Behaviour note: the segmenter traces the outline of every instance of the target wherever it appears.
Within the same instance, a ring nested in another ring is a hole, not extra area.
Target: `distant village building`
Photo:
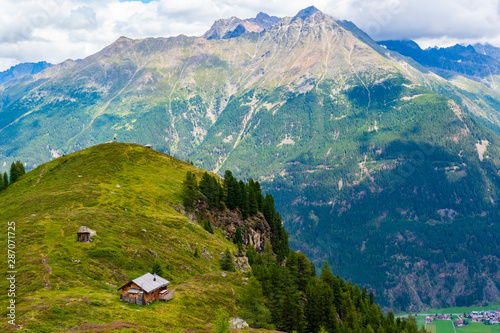
[[[163,300],[166,301],[173,298],[174,291],[167,290],[167,286],[171,283],[169,281],[155,274],[147,273],[142,276],[130,281],[117,290],[123,290],[120,299],[122,301],[142,305],[146,305],[153,301]]]
[[[80,242],[92,242],[91,236],[96,236],[96,231],[85,226],[81,226],[77,232],[77,241]]]
[[[152,149],[153,147],[153,145],[151,144],[146,144],[145,147],[148,148]]]

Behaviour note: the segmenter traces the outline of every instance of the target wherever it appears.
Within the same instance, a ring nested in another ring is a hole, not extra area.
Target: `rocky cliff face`
[[[214,228],[222,229],[225,233],[227,239],[232,241],[236,232],[237,228],[240,228],[243,236],[243,245],[246,246],[252,245],[259,252],[263,252],[266,242],[271,242],[271,230],[268,223],[260,212],[256,215],[244,220],[243,219],[239,211],[221,210],[215,209],[209,210],[207,204],[200,202],[197,206],[195,213],[190,216],[191,218],[196,217],[198,223],[208,220]]]

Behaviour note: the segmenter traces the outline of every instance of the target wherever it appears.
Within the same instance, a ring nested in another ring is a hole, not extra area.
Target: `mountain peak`
[[[309,17],[318,12],[322,12],[314,6],[310,6],[306,8],[299,11],[294,17],[294,19],[299,18],[300,18],[303,20],[304,20]]]
[[[271,16],[260,11],[255,18],[246,19],[242,20],[234,16],[228,19],[222,19],[215,21],[212,27],[201,37],[208,39],[225,39],[237,37],[247,33],[256,32],[260,32],[278,22],[282,19],[275,16]]]

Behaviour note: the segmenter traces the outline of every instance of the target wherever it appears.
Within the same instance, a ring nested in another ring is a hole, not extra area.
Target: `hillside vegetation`
[[[229,312],[235,312],[234,293],[243,281],[241,275],[231,274],[224,278],[219,274],[219,253],[227,248],[236,249],[218,230],[212,235],[175,210],[174,205],[180,205],[182,181],[187,171],[191,171],[200,178],[203,171],[172,157],[138,145],[117,143],[97,146],[51,161],[26,174],[0,194],[2,205],[0,216],[1,221],[15,221],[16,228],[17,288],[17,323],[26,328],[42,332],[64,331],[84,323],[99,324],[121,327],[120,322],[141,327],[183,327],[202,328],[214,319],[217,306],[224,305]],[[157,259],[162,263],[165,278],[171,281],[176,293],[176,299],[169,304],[159,303],[147,308],[120,303],[117,288],[130,280],[150,271],[153,263]],[[77,243],[76,232],[82,224],[97,231],[97,235],[92,243]],[[214,258],[194,257],[194,249],[210,251]],[[6,244],[6,233],[1,233],[1,243]],[[7,285],[3,279],[1,286],[5,290]]]
[[[0,193],[2,204],[0,219],[15,223],[16,279],[16,328],[6,323],[2,329],[42,332],[100,332],[119,331],[160,332],[166,329],[211,331],[219,308],[223,308],[227,315],[244,317],[255,329],[275,329],[303,332],[318,332],[322,329],[328,332],[418,332],[415,323],[395,321],[391,313],[386,317],[375,303],[374,294],[333,276],[326,263],[318,280],[315,268],[303,254],[282,251],[289,246],[281,243],[286,232],[277,230],[272,221],[270,239],[261,255],[250,245],[245,248],[254,273],[234,271],[230,261],[220,259],[238,251],[237,246],[228,240],[227,229],[207,230],[182,214],[188,180],[194,174],[195,187],[199,185],[195,179],[218,179],[190,164],[136,144],[111,143],[97,146],[55,159],[24,175]],[[117,288],[130,280],[150,271],[158,264],[175,291],[175,298],[167,303],[160,302],[145,306],[120,302]],[[262,212],[250,205],[248,222],[265,216],[269,221],[280,217],[272,205],[272,197],[257,192],[262,200]],[[224,182],[224,200],[219,200],[216,212],[224,214],[229,183],[244,185],[251,194],[258,183],[238,183],[228,172]],[[76,232],[82,224],[97,231],[91,243],[76,242]],[[234,214],[242,215],[242,207],[234,206]],[[6,234],[2,232],[0,242],[7,243]],[[197,194],[210,193],[200,186]],[[208,197],[198,197],[198,207]],[[0,285],[6,290],[9,284],[3,280]],[[7,301],[6,295],[1,295],[2,304]],[[270,244],[276,244],[275,254]],[[7,265],[5,257],[1,263]]]

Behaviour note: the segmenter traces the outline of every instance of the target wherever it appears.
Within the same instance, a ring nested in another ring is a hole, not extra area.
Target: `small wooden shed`
[[[96,236],[96,231],[89,228],[85,226],[81,226],[77,232],[77,241],[80,242],[92,242],[91,236]]]
[[[167,286],[171,283],[169,281],[155,274],[147,273],[142,276],[130,281],[118,289],[118,291],[122,290],[120,300],[131,303],[142,305],[146,305],[153,301],[164,300],[170,300],[173,296],[173,291],[167,290]]]

